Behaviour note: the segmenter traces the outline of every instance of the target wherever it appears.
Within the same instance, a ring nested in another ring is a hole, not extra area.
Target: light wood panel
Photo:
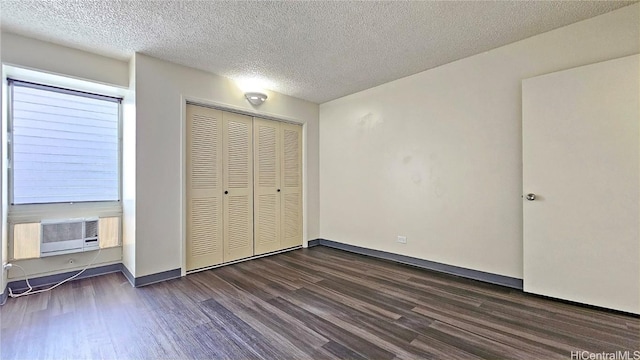
[[[286,248],[297,246],[302,244],[302,224],[303,224],[302,211],[302,127],[299,125],[280,123],[283,153],[283,157],[281,174],[281,210],[282,226],[281,247]]]
[[[281,195],[280,191],[281,175],[281,164],[282,156],[280,123],[272,121],[254,118],[254,207],[254,213],[255,219],[254,224],[255,254],[263,254],[281,249]]]
[[[99,244],[100,248],[105,248],[112,247],[120,245],[120,217],[108,217],[106,218],[100,218],[99,221],[98,232],[99,230]]]
[[[227,112],[223,112],[223,187],[225,191],[223,205],[223,215],[224,229],[223,234],[224,262],[245,258],[253,255],[253,172],[252,117]]]
[[[22,223],[13,225],[13,259],[21,259],[40,258],[40,249],[41,227],[40,223]]]
[[[222,139],[223,129],[223,118],[222,111],[187,104],[186,119],[187,137],[187,174],[186,185],[187,207],[186,212],[187,226],[186,265],[188,270],[219,264],[223,262],[223,216],[222,173],[223,143]]]

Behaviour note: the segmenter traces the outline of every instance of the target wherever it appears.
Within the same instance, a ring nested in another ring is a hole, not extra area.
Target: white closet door
[[[253,184],[252,117],[227,112],[223,112],[223,166],[224,210],[223,214],[224,228],[224,262],[231,261],[252,256],[254,248],[253,239]]]
[[[222,186],[222,111],[191,105],[187,105],[186,114],[187,171],[186,176],[187,215],[186,213],[187,225],[186,263],[187,270],[191,270],[222,263],[223,259]]]
[[[281,248],[287,248],[302,245],[302,127],[299,125],[281,123],[282,151],[283,160],[282,158],[281,201],[282,227]]]
[[[524,291],[634,313],[640,313],[640,155],[640,111],[640,56],[635,55],[523,80],[522,86],[523,106],[523,186],[525,194],[524,205]]]
[[[255,219],[254,223],[255,255],[281,250],[281,196],[280,192],[281,174],[281,146],[280,123],[272,121],[254,118],[254,213]]]

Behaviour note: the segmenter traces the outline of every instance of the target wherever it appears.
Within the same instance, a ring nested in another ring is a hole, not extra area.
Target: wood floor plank
[[[192,274],[185,277],[139,288],[132,288],[122,274],[116,273],[70,282],[48,292],[9,300],[0,309],[0,359],[346,359],[570,359],[572,351],[607,352],[640,350],[640,317],[562,302],[512,289],[322,247],[310,249],[302,249]]]
[[[420,336],[412,341],[411,344],[425,352],[429,353],[433,359],[448,359],[471,360],[483,359],[482,357],[475,355],[448,343],[434,338],[427,335],[427,331],[425,334]]]
[[[476,334],[439,321],[436,321],[429,326],[440,333],[439,336],[442,338],[446,337],[452,339],[451,343],[464,350],[475,355],[485,358],[501,359],[510,357],[516,359],[521,359],[523,360],[532,358],[532,354],[529,354],[518,349],[504,344],[492,339],[483,337]]]
[[[206,353],[208,358],[229,360],[240,359],[263,359],[258,354],[232,338],[228,334],[224,329],[213,323],[206,323],[188,331],[187,333],[178,334],[174,337],[174,341],[180,344],[186,357],[192,359],[202,359]]]
[[[414,311],[433,318],[441,322],[450,323],[460,320],[479,325],[483,325],[499,331],[510,332],[517,336],[521,336],[551,347],[555,347],[569,353],[573,350],[585,350],[585,347],[581,347],[575,343],[574,339],[567,337],[560,339],[551,331],[543,329],[532,329],[525,324],[513,321],[502,321],[496,322],[489,316],[482,314],[471,315],[458,313],[444,312],[434,309],[416,308]]]
[[[274,344],[279,344],[278,351],[283,352],[294,358],[306,358],[311,354],[306,350],[315,349],[325,344],[328,340],[316,333],[308,330],[304,325],[293,327],[294,323],[290,321],[286,322],[287,328],[273,320],[281,318],[281,314],[273,316],[277,311],[270,311],[273,307],[268,304],[263,305],[259,302],[254,302],[246,304],[237,303],[231,299],[219,298],[216,301],[240,320],[247,324],[258,333],[262,335],[262,340],[267,343]]]
[[[333,354],[338,358],[341,359],[364,360],[367,359],[361,355],[338,343],[334,341],[330,341],[322,347]]]
[[[493,327],[459,319],[455,317],[444,317],[439,320],[434,320],[429,326],[430,330],[434,326],[430,325],[436,322],[442,322],[446,321],[447,324],[483,337],[494,340],[521,350],[532,355],[535,358],[556,358],[558,353],[563,353],[565,350],[540,342],[534,341],[526,337],[521,336],[511,331],[506,331],[502,329],[497,329]],[[429,332],[426,328],[422,333]]]
[[[352,307],[370,315],[373,318],[382,318],[397,319],[402,316],[396,312],[385,310],[365,300],[356,299],[333,289],[321,285],[323,284],[313,283],[315,284],[307,284],[304,288],[308,290],[321,295],[325,297],[338,299],[342,303]]]
[[[326,309],[331,309],[332,311],[325,311],[348,322],[353,325],[366,330],[380,337],[384,336],[390,339],[395,339],[399,343],[410,343],[419,334],[412,330],[404,328],[396,324],[390,319],[381,318],[376,321],[372,321],[372,318],[369,313],[363,312],[346,304],[333,300],[335,299],[320,296],[306,289],[299,289],[294,295],[307,304],[317,307],[321,306]]]
[[[251,312],[251,315],[257,318],[262,319],[264,323],[268,323],[275,328],[282,329],[282,333],[295,337],[295,341],[305,343],[315,348],[318,348],[329,340],[305,326],[305,324],[299,319],[251,294],[245,293],[236,293],[238,290],[216,276],[212,277],[207,277],[207,286],[211,283],[216,284],[211,293],[213,297],[217,301],[234,310],[242,309],[242,311]],[[239,297],[237,294],[243,294]]]
[[[288,301],[280,298],[270,299],[269,302],[302,319],[308,327],[328,338],[333,339],[337,342],[362,356],[372,359],[393,359],[395,355],[366,340],[359,337],[340,327],[335,325],[316,314],[311,313]]]
[[[514,307],[506,307],[494,304],[489,304],[483,307],[483,308],[492,310],[492,315],[509,319],[518,319],[525,318],[528,324],[541,327],[552,327],[560,329],[563,333],[572,334],[578,333],[595,338],[615,346],[619,344],[629,347],[640,345],[638,336],[631,334],[627,331],[614,327],[607,326],[604,324],[596,323],[578,319],[573,319],[562,314],[552,314],[549,316],[542,315],[538,316],[529,312],[520,311],[520,308]]]
[[[227,336],[233,339],[236,343],[241,344],[262,359],[276,359],[285,357],[285,355],[279,347],[274,346],[275,344],[268,341],[263,334],[244,321],[215,300],[209,299],[200,303],[204,311],[211,319],[213,324],[217,325],[226,332]]]

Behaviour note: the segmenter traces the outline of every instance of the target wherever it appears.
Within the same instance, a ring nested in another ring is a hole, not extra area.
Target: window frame
[[[44,82],[38,82],[23,80],[18,77],[7,76],[7,93],[6,97],[7,101],[7,174],[8,216],[11,222],[39,221],[46,218],[56,218],[81,217],[90,215],[109,216],[122,216],[123,180],[123,97],[103,94],[76,89],[71,86],[58,86]],[[32,88],[60,93],[110,101],[118,103],[117,131],[118,135],[118,164],[117,168],[118,190],[118,199],[114,201],[107,200],[101,201],[89,201],[27,204],[14,204],[14,156],[13,127],[14,83],[18,83],[22,86]]]

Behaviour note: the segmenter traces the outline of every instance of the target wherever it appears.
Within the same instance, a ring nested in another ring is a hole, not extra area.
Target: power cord
[[[13,298],[17,298],[23,296],[40,293],[44,292],[49,291],[67,282],[74,279],[83,273],[93,264],[100,254],[102,249],[99,249],[94,257],[89,264],[76,274],[48,288],[34,291],[29,281],[27,274],[25,270],[22,266],[16,264],[12,264],[12,268],[14,266],[20,268],[24,274],[25,280],[29,289],[21,293],[15,294],[12,292],[11,288],[8,288],[9,292],[9,297]]]

